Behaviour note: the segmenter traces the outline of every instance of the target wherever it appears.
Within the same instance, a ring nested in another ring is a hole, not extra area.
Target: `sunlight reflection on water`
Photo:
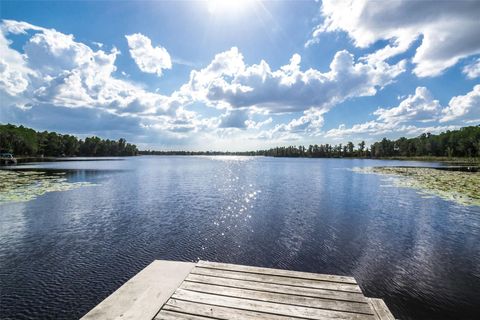
[[[226,155],[210,156],[204,155],[206,156],[194,156],[196,157],[203,158],[211,160],[220,161],[232,162],[239,161],[243,162],[246,161],[254,161],[258,159],[258,157],[248,156],[242,156]]]

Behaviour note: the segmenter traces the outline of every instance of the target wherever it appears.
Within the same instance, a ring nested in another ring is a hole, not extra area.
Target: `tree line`
[[[410,139],[403,137],[393,141],[385,138],[380,141],[373,144],[370,148],[371,157],[386,157],[399,156],[403,157],[424,156],[451,157],[480,157],[480,126],[464,127],[458,130],[448,131],[436,135],[428,133]]]
[[[408,138],[402,137],[396,140],[392,140],[385,138],[372,144],[368,147],[364,141],[357,144],[350,142],[343,144],[318,144],[306,146],[298,146],[278,147],[264,150],[237,152],[203,151],[196,152],[192,151],[157,151],[151,150],[139,151],[135,145],[128,143],[122,138],[117,141],[95,137],[89,137],[82,140],[72,135],[44,131],[40,132],[21,126],[7,124],[0,126],[0,151],[13,153],[18,156],[130,156],[139,154],[148,155],[235,155],[258,156],[287,157],[310,157],[314,158],[327,157],[358,157],[373,158],[396,157],[480,157],[480,126],[474,126],[464,127],[458,130],[447,131],[437,135],[426,133],[414,138]]]
[[[102,139],[96,136],[88,137],[83,140],[71,135],[45,131],[41,132],[22,126],[17,126],[10,124],[0,125],[0,151],[12,153],[17,156],[26,156],[35,157],[44,156],[48,157],[71,156],[133,156],[139,154],[136,145],[128,143],[122,138],[117,141],[106,139]]]
[[[338,158],[343,157],[358,157],[373,158],[396,157],[480,157],[480,126],[472,126],[468,127],[464,127],[458,130],[447,131],[437,135],[426,133],[414,138],[408,138],[402,137],[396,140],[392,140],[385,138],[368,146],[362,141],[356,145],[352,142],[334,145],[330,144],[318,144],[306,146],[299,146],[277,147],[265,150],[238,152],[201,151],[197,152],[189,151],[154,151],[152,150],[140,151],[140,154],[151,155],[236,155],[259,156],[286,157]]]

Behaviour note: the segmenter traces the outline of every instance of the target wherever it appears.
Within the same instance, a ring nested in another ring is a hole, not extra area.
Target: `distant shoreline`
[[[143,154],[140,152],[137,156],[241,156],[281,158],[323,159],[345,159],[368,160],[390,160],[407,161],[430,162],[438,162],[452,166],[480,166],[480,158],[458,157],[453,157],[451,158],[445,157],[380,157],[376,158],[372,157],[319,157],[297,156],[285,156],[253,155],[243,153],[227,152],[197,152],[175,153],[168,152],[157,154]],[[17,157],[17,164],[23,164],[39,162],[53,162],[86,161],[123,161],[125,157],[131,157],[129,156],[122,157],[102,156],[101,157],[95,156],[88,157],[82,156],[76,157]]]
[[[17,157],[17,164],[21,164],[39,162],[59,162],[80,161],[122,161],[125,159],[112,157],[111,156],[99,157],[82,157],[78,156],[80,157]]]
[[[429,156],[407,157],[398,156],[394,157],[361,157],[357,156],[347,157],[324,157],[302,156],[275,156],[259,154],[248,154],[248,152],[191,152],[187,151],[183,152],[159,152],[155,154],[144,154],[140,151],[138,156],[243,156],[260,157],[283,158],[296,158],[319,159],[336,159],[379,160],[389,160],[410,161],[433,162],[438,162],[456,164],[480,164],[480,157],[443,157]]]

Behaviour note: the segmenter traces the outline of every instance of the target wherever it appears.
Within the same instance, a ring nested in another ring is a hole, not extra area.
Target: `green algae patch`
[[[480,172],[469,172],[441,170],[432,168],[404,167],[368,167],[366,168],[355,168],[354,172],[377,174],[392,177],[393,184],[397,187],[406,187],[415,189],[427,196],[433,195],[464,205],[473,205],[480,206]]]
[[[64,172],[55,172],[55,173],[36,171],[26,171],[0,170],[0,204],[11,202],[22,202],[32,200],[39,196],[49,192],[70,190],[85,186],[93,186],[94,184],[87,182],[69,182]]]

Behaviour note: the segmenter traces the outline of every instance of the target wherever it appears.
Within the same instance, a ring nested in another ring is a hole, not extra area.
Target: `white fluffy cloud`
[[[480,6],[477,0],[447,1],[419,1],[401,0],[392,2],[388,1],[383,2],[363,0],[354,1],[346,0],[323,0],[321,12],[325,19],[323,23],[317,27],[313,33],[313,37],[308,44],[318,41],[318,37],[324,32],[345,31],[353,40],[356,46],[363,48],[368,47],[380,40],[389,40],[390,44],[376,52],[366,58],[370,60],[383,60],[406,51],[417,40],[421,41],[412,60],[415,65],[414,72],[418,77],[427,77],[439,75],[446,69],[456,64],[460,59],[480,53],[480,41],[478,41],[478,30],[480,30]]]
[[[300,70],[301,57],[297,54],[293,55],[289,64],[273,71],[263,59],[259,64],[247,66],[237,48],[233,48],[227,51],[217,55],[210,65],[200,71],[192,71],[188,85],[183,87],[182,91],[197,99],[202,100],[214,105],[235,108],[244,108],[253,107],[260,111],[271,113],[294,112],[302,111],[314,108],[325,111],[350,98],[375,95],[378,90],[389,84],[400,74],[405,70],[404,60],[392,66],[382,61],[371,63],[355,62],[353,56],[345,50],[337,52],[330,65],[330,71],[323,73],[314,69]]]
[[[9,47],[10,41],[4,36],[5,28],[3,25],[0,29],[0,87],[6,93],[11,96],[15,96],[25,91],[29,84],[29,77],[35,73],[27,67],[24,57],[18,52]]]
[[[409,121],[430,122],[435,121],[440,113],[441,106],[438,100],[434,100],[430,92],[424,87],[417,87],[414,95],[410,95],[405,99],[396,107],[388,109],[380,108],[373,113],[378,116],[378,120],[388,123],[403,123]]]
[[[377,137],[382,135],[403,133],[409,136],[427,132],[434,133],[438,133],[442,131],[456,129],[468,123],[477,124],[480,122],[480,85],[476,85],[473,90],[464,95],[454,96],[446,107],[442,107],[438,100],[435,100],[426,87],[416,87],[415,94],[410,95],[400,102],[398,106],[390,108],[379,108],[373,114],[377,116],[376,120],[369,121],[361,124],[356,124],[349,128],[343,125],[326,132],[325,136],[332,138],[340,138],[358,135],[365,135]],[[447,123],[452,124],[440,125],[430,125],[425,128],[424,123]]]
[[[125,36],[127,40],[131,56],[141,71],[148,73],[154,73],[161,77],[163,69],[172,69],[172,63],[171,58],[167,50],[162,46],[153,47],[150,39],[147,37],[139,33]]]
[[[81,118],[90,117],[91,124],[98,123],[98,119],[107,119],[104,121],[117,121],[120,127],[122,123],[148,128],[155,125],[171,132],[192,130],[193,122],[197,121],[195,113],[187,111],[182,107],[187,101],[175,93],[170,96],[166,96],[146,90],[130,82],[116,78],[113,74],[116,70],[115,61],[119,51],[114,48],[109,52],[94,49],[75,40],[73,36],[64,34],[53,29],[48,29],[21,22],[10,20],[3,20],[0,31],[0,48],[2,55],[0,62],[0,97],[2,101],[2,121],[15,121],[15,119],[25,119],[29,121],[46,122],[45,117],[40,115],[42,111],[50,113],[48,117],[74,123],[74,119],[67,116]],[[11,34],[22,34],[28,37],[23,47],[23,54],[11,48],[7,36]],[[79,112],[83,112],[86,117],[78,117]],[[25,113],[30,113],[33,117],[28,117]]]
[[[439,120],[442,122],[453,121],[451,120],[462,119],[468,123],[472,123],[476,122],[476,124],[480,123],[480,85],[476,85],[470,92],[465,95],[456,96],[451,99],[449,103],[448,107],[442,110],[442,118]]]
[[[243,56],[235,46],[229,50],[215,55],[214,59],[210,63],[207,67],[200,70],[192,70],[190,74],[190,78],[188,83],[182,86],[180,91],[185,95],[195,100],[201,100],[208,102],[207,96],[209,91],[209,87],[216,82],[223,81],[224,77],[232,77],[246,68],[243,60]]]
[[[188,84],[183,85],[179,92],[181,96],[221,109],[228,110],[217,121],[219,128],[259,129],[273,120],[267,120],[256,122],[251,119],[251,114],[277,115],[287,113],[303,112],[302,116],[293,119],[286,123],[275,124],[274,128],[263,130],[256,137],[260,139],[274,139],[287,140],[298,139],[302,135],[317,136],[324,122],[323,115],[336,105],[351,98],[375,95],[380,89],[393,82],[395,78],[405,70],[405,61],[392,65],[382,61],[368,62],[355,62],[353,55],[345,51],[338,51],[332,61],[328,72],[311,69],[304,71],[300,69],[301,58],[300,54],[293,54],[289,63],[274,71],[264,59],[259,64],[249,65],[245,64],[243,56],[235,46],[227,51],[217,54],[208,66],[200,70],[192,70]]]
[[[463,69],[463,73],[470,79],[474,79],[478,77],[480,77],[480,58],[477,58],[473,63],[466,65]]]
[[[423,133],[428,133],[437,134],[449,130],[456,130],[462,126],[456,125],[434,126],[420,126],[402,124],[404,125],[397,125],[390,123],[386,123],[374,121],[370,121],[360,124],[354,124],[351,128],[347,128],[343,125],[340,125],[337,129],[332,129],[326,132],[325,137],[329,138],[340,139],[348,138],[355,139],[363,139],[368,140],[369,137],[373,137],[376,139],[385,136],[402,134],[410,137],[419,135]]]
[[[304,111],[302,116],[293,119],[287,123],[276,124],[273,128],[261,131],[257,136],[257,138],[267,140],[276,140],[280,141],[297,140],[301,139],[305,135],[312,137],[320,136],[324,121],[324,115],[325,111],[313,108]]]
[[[156,114],[166,113],[171,107],[175,107],[175,98],[149,92],[129,82],[115,78],[112,74],[116,69],[115,61],[119,51],[114,48],[109,52],[101,50],[94,50],[85,44],[76,42],[73,36],[64,34],[53,29],[46,29],[23,22],[4,20],[1,30],[0,43],[2,50],[8,53],[0,66],[0,79],[9,79],[9,70],[13,70],[22,75],[23,80],[17,82],[16,91],[9,87],[7,80],[2,83],[5,91],[22,95],[34,102],[46,103],[64,107],[84,107],[108,109],[120,113],[134,108],[136,112]],[[5,35],[11,33],[28,35],[31,30],[35,31],[24,45],[24,55],[10,48],[5,40]]]

